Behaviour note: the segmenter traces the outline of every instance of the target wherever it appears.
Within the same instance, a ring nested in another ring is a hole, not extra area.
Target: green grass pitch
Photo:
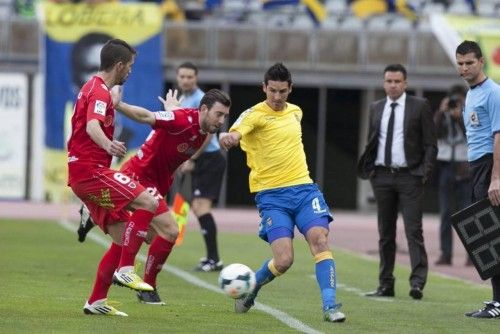
[[[82,308],[91,288],[97,264],[104,250],[103,245],[90,238],[83,245],[76,241],[76,224],[71,232],[55,222],[0,220],[0,333],[237,333],[361,333],[496,333],[500,324],[497,320],[477,320],[464,317],[463,312],[479,307],[481,301],[490,299],[491,289],[462,281],[430,275],[423,300],[414,302],[408,295],[408,268],[397,266],[396,297],[391,302],[364,298],[361,293],[376,288],[378,262],[333,248],[337,263],[338,299],[342,304],[348,321],[341,324],[325,323],[322,319],[320,296],[314,274],[314,263],[305,242],[299,236],[295,241],[295,261],[293,267],[284,275],[263,288],[257,301],[270,308],[275,316],[255,308],[246,314],[234,314],[233,301],[217,290],[217,273],[196,273],[191,270],[205,251],[198,231],[188,231],[183,245],[174,250],[164,271],[160,273],[158,280],[159,291],[168,306],[162,307],[139,304],[132,290],[112,286],[108,299],[120,301],[119,309],[129,314],[128,318],[83,315]],[[254,234],[219,233],[220,252],[226,264],[240,262],[256,270],[270,254],[269,247]],[[102,241],[107,239],[95,228],[91,233]],[[300,326],[293,328],[286,324],[289,319],[297,320]],[[281,314],[287,316],[284,321],[277,320]]]

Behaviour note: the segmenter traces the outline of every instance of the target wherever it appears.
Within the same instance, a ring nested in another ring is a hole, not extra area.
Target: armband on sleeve
[[[175,119],[175,115],[173,112],[169,111],[160,111],[154,113],[155,115],[155,122],[154,127],[157,128],[166,128],[170,126],[170,122],[174,120]]]

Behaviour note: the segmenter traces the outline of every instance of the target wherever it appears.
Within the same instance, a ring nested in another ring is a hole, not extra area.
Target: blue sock
[[[256,274],[256,287],[253,294],[256,296],[261,287],[266,284],[270,282],[276,277],[271,271],[269,268],[269,262],[272,260],[266,260],[261,267],[255,274]]]
[[[335,262],[332,258],[328,258],[316,263],[315,268],[316,274],[316,278],[320,288],[323,306],[323,310],[327,310],[336,306],[336,273]]]

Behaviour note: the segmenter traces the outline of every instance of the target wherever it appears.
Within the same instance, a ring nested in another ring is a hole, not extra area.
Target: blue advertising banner
[[[161,107],[156,97],[163,94],[163,83],[161,41],[161,34],[163,18],[158,6],[154,3],[144,4],[121,3],[85,4],[67,4],[45,3],[43,13],[45,56],[45,171],[45,191],[47,200],[61,202],[70,194],[66,186],[67,178],[67,160],[66,145],[71,129],[70,121],[73,111],[74,100],[81,86],[98,70],[100,50],[106,41],[113,38],[120,38],[131,44],[138,52],[131,74],[123,88],[123,100],[128,103],[142,106],[151,110],[157,110]],[[116,120],[115,138],[125,142],[129,152],[139,147],[151,129],[145,125],[137,123],[118,113]]]

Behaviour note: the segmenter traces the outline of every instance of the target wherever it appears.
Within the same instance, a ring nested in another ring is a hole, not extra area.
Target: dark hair
[[[202,105],[206,105],[209,110],[211,109],[216,102],[218,102],[227,107],[231,107],[231,100],[228,94],[218,89],[211,89],[207,92],[206,92],[200,102],[199,107],[201,108]]]
[[[482,58],[483,56],[480,46],[476,42],[467,40],[464,40],[456,49],[456,54],[465,55],[469,53],[474,53],[475,57],[478,59]]]
[[[89,51],[93,51],[93,47],[105,45],[104,44],[112,38],[110,35],[102,33],[89,33],[80,38],[79,40],[74,43],[71,52],[71,62],[72,82],[79,90],[89,78],[89,76],[95,74],[99,69],[99,57],[92,57],[94,54]]]
[[[198,68],[194,63],[190,62],[185,62],[183,63],[177,67],[177,73],[180,69],[184,68],[193,70],[195,73],[196,76],[198,73]]]
[[[407,72],[405,67],[403,65],[399,64],[391,64],[386,66],[383,73],[385,74],[387,72],[401,72],[403,75],[403,77],[406,81],[407,76]]]
[[[100,62],[101,60],[99,71],[110,71],[116,63],[121,62],[126,63],[130,62],[133,56],[138,52],[126,42],[122,40],[118,39],[111,39],[105,44],[101,50],[100,57]]]
[[[264,84],[267,85],[269,80],[273,81],[288,82],[289,86],[292,84],[292,80],[290,71],[282,64],[284,63],[276,63],[270,67],[266,72],[264,76]]]

